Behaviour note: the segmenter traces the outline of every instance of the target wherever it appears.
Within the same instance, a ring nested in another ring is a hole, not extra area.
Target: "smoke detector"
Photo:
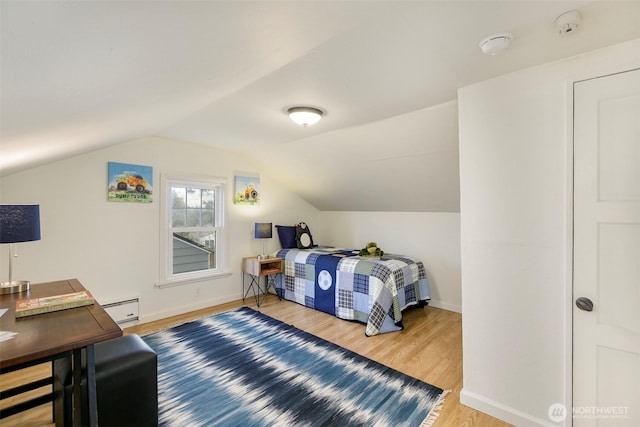
[[[483,53],[490,55],[497,55],[502,53],[507,50],[513,37],[512,33],[508,33],[500,33],[494,34],[484,38],[479,44],[479,46]]]
[[[576,31],[580,25],[581,21],[581,17],[580,13],[576,10],[572,10],[565,13],[559,16],[556,21],[556,26],[558,31],[560,35],[568,34],[572,33]]]

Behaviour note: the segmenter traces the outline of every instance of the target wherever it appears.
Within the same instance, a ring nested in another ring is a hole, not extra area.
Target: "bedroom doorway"
[[[640,69],[629,71],[574,83],[574,213],[573,314],[573,427],[602,425],[613,426],[640,426]],[[571,417],[571,409],[566,416]]]

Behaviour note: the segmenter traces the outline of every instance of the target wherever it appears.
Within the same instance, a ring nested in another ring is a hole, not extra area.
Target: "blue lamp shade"
[[[41,240],[39,205],[0,205],[0,243],[15,243]]]
[[[255,238],[257,239],[261,239],[272,238],[272,223],[255,223]]]

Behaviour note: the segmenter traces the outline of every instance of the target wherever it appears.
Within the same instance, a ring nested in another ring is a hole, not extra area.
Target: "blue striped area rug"
[[[443,390],[411,377],[248,308],[244,307],[237,310],[218,314],[142,337],[158,353],[158,390],[160,426],[427,426],[433,423],[444,400]]]

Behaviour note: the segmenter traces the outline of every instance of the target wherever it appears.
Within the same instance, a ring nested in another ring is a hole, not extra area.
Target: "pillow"
[[[309,229],[306,223],[302,222],[296,225],[296,234],[295,241],[296,239],[297,248],[301,249],[305,249],[314,247],[313,240]]]
[[[296,226],[291,226],[276,225],[277,230],[282,249],[296,248],[298,247],[296,241]]]

